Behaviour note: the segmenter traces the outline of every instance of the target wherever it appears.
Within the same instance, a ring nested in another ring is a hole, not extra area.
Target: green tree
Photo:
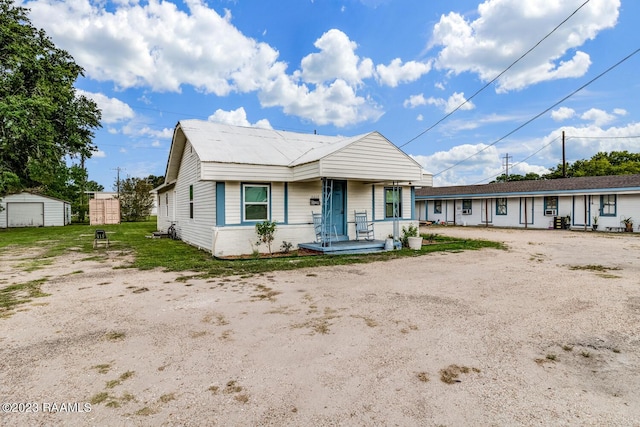
[[[499,182],[531,180],[538,180],[542,179],[537,173],[530,172],[525,175],[515,174],[511,174],[507,177],[505,173],[497,177],[493,182]]]
[[[149,175],[146,179],[152,186],[154,188],[158,187],[164,183],[164,176],[161,176]]]
[[[121,215],[122,220],[126,222],[131,221],[138,221],[148,217],[153,206],[153,196],[151,193],[153,186],[145,179],[132,177],[128,177],[120,182],[120,193]]]
[[[71,172],[66,163],[67,158],[89,158],[96,147],[92,144],[95,129],[100,127],[101,114],[95,103],[82,95],[78,95],[73,85],[77,78],[83,75],[83,70],[67,52],[56,47],[44,31],[33,27],[27,15],[28,9],[15,6],[12,0],[0,0],[0,195],[23,188],[37,188],[46,194],[58,193]]]
[[[627,151],[613,151],[609,153],[603,152],[596,153],[590,160],[577,160],[572,164],[567,162],[566,169],[566,177],[572,177],[635,174],[640,173],[640,153],[630,153]],[[562,178],[562,164],[558,164],[557,166],[551,169],[550,173],[543,176],[547,179]]]

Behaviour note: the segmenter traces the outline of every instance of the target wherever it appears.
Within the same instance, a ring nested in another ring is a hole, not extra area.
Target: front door
[[[333,208],[331,213],[332,217],[332,223],[336,228],[336,232],[339,238],[346,235],[345,225],[346,221],[345,213],[346,185],[346,181],[333,181],[333,193],[332,197],[333,201]]]

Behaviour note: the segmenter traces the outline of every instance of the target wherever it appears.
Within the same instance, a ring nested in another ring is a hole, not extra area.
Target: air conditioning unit
[[[471,213],[471,209],[462,209],[462,214],[465,215],[470,215]]]
[[[556,216],[557,214],[557,210],[555,209],[548,209],[546,210],[545,211],[545,216]]]

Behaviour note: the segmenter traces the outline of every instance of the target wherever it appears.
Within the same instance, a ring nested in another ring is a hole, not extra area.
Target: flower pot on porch
[[[408,238],[409,249],[420,250],[422,246],[422,237],[408,237]]]

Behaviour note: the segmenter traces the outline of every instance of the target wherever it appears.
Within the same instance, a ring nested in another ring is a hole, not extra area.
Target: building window
[[[497,198],[496,201],[496,215],[507,215],[507,198]]]
[[[462,213],[465,214],[471,214],[472,212],[472,200],[470,199],[463,199],[462,202]]]
[[[402,188],[385,188],[385,218],[402,217]],[[394,207],[398,209],[394,213]]]
[[[616,216],[616,195],[601,195],[600,198],[600,216]]]
[[[440,200],[435,200],[434,203],[434,214],[442,214],[442,201]]]
[[[193,219],[194,217],[194,205],[193,201],[194,197],[193,185],[190,185],[189,188],[189,215],[190,219]]]
[[[243,211],[243,221],[265,221],[269,219],[268,211],[269,203],[269,186],[267,185],[243,184],[243,200],[244,204]]]
[[[548,210],[556,210],[557,212],[558,204],[558,197],[554,196],[552,197],[544,197],[544,207],[545,211]]]
[[[165,199],[166,215],[168,218],[169,214],[169,197],[168,193],[165,194]]]

